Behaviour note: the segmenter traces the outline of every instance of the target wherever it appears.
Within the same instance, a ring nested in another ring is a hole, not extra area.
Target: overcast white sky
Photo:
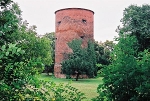
[[[27,20],[30,26],[31,25],[36,25],[38,34],[44,34],[47,32],[54,32],[55,30],[55,16],[54,12],[57,10],[64,8],[73,8],[71,7],[80,8],[84,8],[89,9],[95,12],[94,17],[94,39],[97,41],[102,41],[104,42],[106,40],[113,40],[114,36],[117,36],[117,33],[115,31],[118,25],[121,25],[120,21],[123,16],[123,10],[132,4],[136,4],[139,6],[141,6],[143,4],[150,4],[150,0],[12,0],[18,3],[20,7],[23,12],[22,13],[23,20]]]

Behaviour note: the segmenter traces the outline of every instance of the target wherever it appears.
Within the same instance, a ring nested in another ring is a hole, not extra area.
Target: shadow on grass
[[[87,79],[80,79],[77,81],[74,79],[59,78],[55,78],[53,74],[48,75],[44,73],[41,74],[36,76],[41,80],[48,81],[52,81],[56,83],[57,84],[63,83],[64,84],[68,84],[66,83],[72,84],[70,85],[76,88],[80,91],[84,93],[87,98],[85,101],[91,101],[90,99],[94,98],[94,97],[98,96],[97,92],[97,88],[99,84],[102,84],[102,77],[91,78]]]
[[[64,83],[68,82],[79,83],[83,83],[90,84],[88,83],[94,84],[92,83],[97,84],[103,83],[102,82],[102,77],[91,78],[85,79],[78,79],[78,81],[74,80],[76,79],[70,78],[72,79],[61,78],[57,78],[52,74],[48,75],[45,73],[41,73],[43,74],[38,75],[38,77],[40,80],[51,81],[56,82],[60,83],[58,82]]]

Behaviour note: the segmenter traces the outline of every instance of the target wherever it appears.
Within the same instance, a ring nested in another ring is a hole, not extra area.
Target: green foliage
[[[87,50],[86,48],[87,53],[85,59],[87,63],[87,67],[89,67],[86,69],[89,69],[87,73],[88,76],[89,74],[89,77],[92,77],[97,76],[97,72],[96,61],[96,53],[94,47],[94,42],[93,42],[89,40],[88,43]],[[90,73],[88,73],[88,72],[89,72]],[[94,73],[94,74],[93,75],[93,73]]]
[[[88,43],[87,48],[83,48],[81,47],[82,41],[83,40],[73,40],[72,42],[68,43],[69,47],[71,48],[73,52],[69,54],[65,54],[68,58],[62,62],[62,69],[63,73],[65,73],[67,75],[73,75],[77,74],[76,79],[77,80],[78,80],[78,76],[82,74],[85,74],[89,76],[89,77],[93,77],[96,74],[97,70],[95,65],[96,63],[96,58],[94,49],[94,45],[90,40]]]
[[[24,51],[17,47],[16,46],[15,44],[10,44],[7,46],[8,45],[3,45],[0,50],[0,74],[1,72],[0,79],[0,98],[2,101],[7,100],[16,100],[20,99],[20,94],[25,93],[24,89],[25,89],[26,84],[30,84],[34,79],[34,77],[33,77],[37,72],[36,68],[35,68],[37,64],[35,62],[29,61],[24,59]],[[34,84],[36,83],[31,83]]]
[[[110,41],[106,40],[107,41],[102,43],[101,41],[100,43],[96,42],[95,43],[94,45],[96,53],[96,57],[97,61],[96,60],[97,64],[101,64],[104,65],[100,67],[104,67],[105,65],[109,65],[111,61],[110,58],[110,54],[113,49],[115,45],[113,42],[114,41]],[[100,69],[99,67],[98,71]]]
[[[130,6],[124,10],[123,17],[121,21],[123,24],[123,28],[119,28],[120,34],[130,34],[132,36],[136,36],[137,39],[139,44],[139,51],[143,51],[145,49],[149,49],[150,47],[150,23],[149,25],[150,19],[150,5],[144,5],[140,6],[134,5],[132,5]]]
[[[26,101],[32,100],[30,101],[37,100],[50,101],[53,99],[55,99],[55,101],[68,101],[73,100],[80,101],[85,98],[83,93],[79,92],[76,88],[72,87],[69,85],[65,85],[61,84],[57,85],[55,83],[51,82],[49,82],[39,81],[35,76],[38,72],[37,68],[39,64],[37,61],[33,61],[31,60],[29,61],[24,59],[24,51],[17,47],[16,46],[15,44],[9,44],[8,46],[4,45],[1,47],[0,52],[0,74],[1,72],[0,79],[0,97],[1,101],[10,100],[17,101],[21,100]]]
[[[44,64],[50,65],[52,63],[51,52],[51,45],[50,47],[51,41],[46,37],[38,37],[36,31],[36,26],[32,26],[28,29],[27,22],[22,22],[20,15],[21,15],[21,11],[18,6],[18,5],[14,3],[10,0],[1,0],[0,3],[1,10],[0,17],[0,75],[0,100],[3,101],[53,101],[55,98],[55,101],[64,101],[62,100],[68,101],[73,100],[80,101],[84,98],[82,93],[80,92],[76,89],[68,85],[69,86],[61,85],[57,86],[53,83],[46,82],[42,81],[40,81],[34,76],[37,74],[42,71],[43,65]],[[66,94],[65,96],[62,94]],[[63,92],[62,90],[63,87]]]
[[[13,1],[11,0],[1,0],[0,3],[0,5],[1,9],[2,9],[8,5]]]
[[[69,83],[71,86],[76,88],[79,89],[80,92],[84,93],[86,98],[85,100],[80,100],[83,101],[92,101],[90,100],[98,95],[98,93],[96,91],[97,87],[101,82],[102,84],[102,77],[96,78],[81,79],[77,82],[73,79],[57,78],[56,78],[52,75],[49,76],[44,73],[43,73],[39,75],[38,74],[38,79],[46,81],[51,81],[56,83],[57,84],[61,83],[65,84],[65,85]]]
[[[43,37],[39,37],[36,32],[35,30],[36,26],[31,26],[30,28],[26,28],[28,27],[23,25],[20,29],[21,30],[20,35],[19,33],[20,39],[18,41],[18,46],[22,48],[22,49],[26,51],[26,58],[31,59],[35,59],[33,60],[37,59],[37,60],[42,62],[45,65],[50,65],[52,64],[52,60],[51,51],[52,49],[50,45],[51,44],[51,40],[47,39],[49,38]]]
[[[98,90],[99,96],[94,100],[101,101],[105,101],[103,100],[112,101],[112,100],[119,101],[130,101],[128,100],[135,101],[146,101],[150,100],[150,90],[149,92],[150,86],[150,81],[149,76],[150,76],[148,72],[150,71],[149,64],[150,57],[150,53],[147,51],[142,52],[138,54],[137,53],[138,48],[134,46],[137,46],[137,41],[135,37],[130,37],[127,35],[120,38],[119,37],[119,42],[116,46],[114,50],[112,55],[113,59],[112,64],[107,67],[106,66],[103,70],[104,79],[103,77],[103,84],[99,85]]]
[[[99,74],[103,71],[101,71],[103,67],[104,69],[104,65],[98,63],[97,65],[96,63],[97,71],[98,69],[97,74]]]
[[[130,101],[128,100],[135,101],[149,101],[150,99],[150,73],[149,75],[150,70],[149,66],[150,54],[149,52],[150,46],[149,30],[150,26],[149,22],[150,20],[149,13],[150,15],[150,7],[149,5],[135,6],[137,5],[132,5],[127,8],[124,11],[123,19],[121,20],[123,24],[123,28],[119,28],[119,37],[117,40],[119,41],[115,48],[114,48],[111,58],[112,56],[112,63],[107,67],[106,67],[102,70],[104,76],[103,81],[104,83],[97,88],[99,95],[95,100],[98,101],[105,101],[103,100],[112,101]]]
[[[79,91],[77,91],[79,90],[73,87],[69,85],[71,84],[61,84],[63,83],[58,84],[58,85],[53,82],[45,82],[43,85],[45,88],[46,86],[49,91],[47,92],[51,92],[52,97],[50,97],[56,100],[54,101],[80,101],[84,99],[85,99],[85,98],[84,94]]]
[[[0,45],[2,45],[8,43],[14,43],[18,36],[16,34],[18,30],[19,25],[18,25],[20,21],[21,17],[20,19],[20,14],[21,12],[17,4],[13,3],[10,4],[6,6],[6,7],[1,10],[0,17]],[[1,3],[4,3],[4,1],[2,0]],[[7,2],[10,3],[9,0],[7,0],[5,1],[9,1]],[[3,7],[2,5],[1,7]]]
[[[40,38],[40,36],[39,38],[36,32],[36,26],[32,26],[29,28],[28,29],[28,25],[26,21],[23,22],[21,16],[21,11],[19,7],[16,3],[7,1],[9,2],[6,3],[8,3],[7,6],[2,9],[0,15],[0,44],[1,46],[5,44],[13,43],[17,45],[17,46],[22,48],[22,49],[26,51],[26,58],[29,59],[33,60],[37,59],[37,61],[41,61],[43,64],[50,65],[52,64],[51,49],[51,45],[50,47],[51,42],[48,38],[44,37]],[[4,1],[2,0],[1,3],[4,3]]]
[[[50,46],[51,46],[51,50],[50,54],[51,52],[52,63],[51,64],[47,64],[45,67],[44,72],[46,72],[49,76],[49,73],[53,73],[54,69],[55,57],[55,35],[54,37],[55,33],[54,32],[48,33],[47,33],[43,36],[47,38],[51,41]]]

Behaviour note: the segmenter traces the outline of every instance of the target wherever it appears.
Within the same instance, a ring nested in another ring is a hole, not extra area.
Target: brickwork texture
[[[61,9],[56,11],[55,14],[55,58],[54,73],[55,77],[60,78],[64,78],[65,76],[61,71],[61,62],[63,61],[64,57],[64,53],[67,53],[72,52],[72,51],[67,44],[67,43],[72,41],[74,39],[82,39],[83,41],[82,45],[85,46],[86,46],[87,42],[89,39],[93,40],[94,31],[93,31],[94,13],[93,11],[87,9],[79,8],[67,8],[65,9]]]

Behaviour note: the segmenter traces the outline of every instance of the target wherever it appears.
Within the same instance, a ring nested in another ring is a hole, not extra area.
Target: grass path
[[[42,74],[38,76],[39,79],[47,81],[52,81],[56,83],[57,84],[62,83],[66,84],[70,82],[71,82],[71,85],[76,88],[80,90],[82,92],[86,94],[84,95],[88,98],[84,101],[91,101],[90,99],[95,97],[99,94],[97,94],[97,89],[98,85],[102,83],[102,79],[101,77],[97,78],[87,79],[79,79],[79,81],[75,81],[75,79],[66,79],[62,78],[64,79],[58,78],[56,78],[52,76],[49,76],[45,74]]]

